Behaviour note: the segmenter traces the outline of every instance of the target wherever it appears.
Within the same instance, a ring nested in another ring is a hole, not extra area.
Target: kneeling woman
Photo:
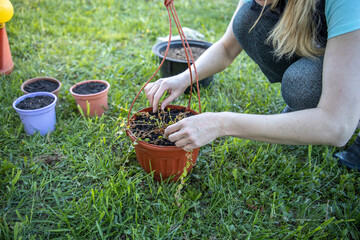
[[[302,144],[344,146],[354,133],[359,122],[360,114],[360,1],[329,0],[241,0],[227,30],[221,39],[210,47],[195,63],[200,80],[223,70],[230,65],[239,53],[243,50],[256,62],[270,82],[281,82],[282,95],[288,106],[284,109],[283,114],[267,115],[246,114],[226,112],[214,113],[205,113],[185,119],[167,128],[165,134],[179,147],[188,150],[207,144],[218,137],[229,136],[281,144]],[[155,111],[157,111],[160,98],[166,92],[170,93],[160,106],[163,108],[183,93],[190,84],[190,74],[188,70],[176,76],[162,79],[148,85],[145,89],[146,94]],[[346,151],[337,155],[339,162],[350,168],[360,169],[360,137],[358,136],[354,144]]]

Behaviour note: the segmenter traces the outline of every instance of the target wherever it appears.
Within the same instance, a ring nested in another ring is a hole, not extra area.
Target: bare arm
[[[201,55],[195,63],[195,66],[199,75],[199,80],[204,79],[214,74],[222,71],[228,67],[234,60],[242,50],[242,49],[235,36],[232,29],[233,21],[235,15],[240,8],[244,4],[243,0],[240,0],[236,10],[229,24],[225,33],[220,40],[215,43]],[[190,75],[188,70],[180,74],[186,79],[188,79],[188,87],[190,84]],[[195,73],[192,67],[192,72],[193,80],[195,80]]]
[[[323,88],[321,98],[317,108],[309,109],[285,114],[269,115],[262,115],[231,113],[227,112],[219,113],[207,113],[203,114],[183,120],[167,128],[166,133],[171,141],[176,142],[176,145],[186,150],[189,150],[201,146],[221,136],[234,136],[249,139],[284,144],[315,144],[339,146],[343,146],[350,138],[354,132],[360,118],[360,30],[352,32],[329,39],[326,49],[323,71]]]

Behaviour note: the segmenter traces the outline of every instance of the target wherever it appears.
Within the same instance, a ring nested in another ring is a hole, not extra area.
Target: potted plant
[[[101,116],[108,108],[108,93],[110,85],[107,81],[101,80],[87,80],[81,82],[74,85],[70,88],[70,92],[75,99],[77,105],[86,116]]]
[[[153,114],[151,107],[142,109],[130,117],[132,108],[136,100],[146,85],[150,82],[160,69],[164,63],[170,48],[171,40],[171,13],[178,29],[187,60],[187,66],[190,67],[190,59],[194,64],[193,56],[188,42],[183,32],[172,0],[165,0],[165,5],[167,8],[170,23],[169,30],[169,40],[162,60],[159,67],[152,76],[142,87],[137,94],[130,107],[127,119],[127,134],[133,142],[135,146],[135,150],[138,161],[145,171],[152,172],[155,180],[164,180],[169,178],[173,181],[181,180],[181,183],[178,188],[178,196],[183,185],[186,174],[191,170],[195,163],[199,152],[199,148],[187,152],[175,146],[168,140],[168,144],[160,144],[167,141],[161,141],[165,138],[164,131],[167,126],[172,124],[184,118],[198,113],[190,108],[193,84],[190,85],[190,89],[189,102],[187,107],[172,105],[167,106],[166,110]],[[199,105],[199,111],[201,114],[201,107],[199,85],[197,71],[194,63],[195,76]],[[190,71],[190,80],[192,83],[192,74]],[[172,144],[172,146],[167,145]]]
[[[168,77],[176,75],[185,71],[188,67],[187,60],[184,47],[181,40],[171,40],[170,43],[170,47],[167,55],[165,59],[164,63],[161,67],[160,70],[162,77]],[[195,40],[188,40],[195,62],[199,57],[213,44],[205,41]],[[167,45],[167,42],[162,42],[155,44],[152,48],[153,53],[157,56],[160,62],[164,59],[164,57]],[[199,83],[200,87],[206,87],[210,85],[214,79],[214,75],[204,79]],[[184,92],[189,94],[189,88]]]
[[[21,85],[21,89],[24,94],[26,94],[36,92],[50,92],[54,94],[58,97],[61,86],[61,82],[58,80],[54,78],[50,77],[35,77],[37,78],[32,78],[27,80]]]
[[[188,153],[177,147],[171,142],[163,136],[166,127],[186,117],[198,114],[197,112],[182,106],[172,105],[168,105],[165,110],[157,113],[152,113],[152,108],[150,107],[141,110],[134,114],[129,121],[127,132],[128,135],[135,144],[135,150],[138,162],[145,171],[149,173],[153,171],[154,179],[159,181],[171,178],[172,181],[177,181],[183,173],[185,168],[188,173],[191,170],[195,164],[199,152],[199,148],[195,149],[191,152]]]
[[[24,95],[16,99],[13,103],[13,107],[17,112],[20,116],[21,122],[23,123],[26,134],[32,135],[36,132],[38,132],[43,136],[55,129],[56,120],[56,116],[55,109],[57,98],[54,94],[47,92],[37,92]]]

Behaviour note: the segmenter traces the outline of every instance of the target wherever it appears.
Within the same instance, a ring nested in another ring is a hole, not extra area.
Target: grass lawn
[[[153,180],[151,174],[146,174],[137,162],[133,145],[121,126],[124,122],[130,105],[140,87],[159,66],[151,49],[157,38],[168,34],[167,12],[162,0],[71,0],[11,0],[15,11],[14,16],[6,26],[15,68],[10,75],[0,77],[0,239],[360,239],[360,174],[338,166],[332,155],[338,148],[322,146],[293,146],[270,144],[234,138],[221,138],[201,148],[196,166],[186,179],[178,206],[175,199],[178,183],[160,183]],[[279,84],[270,85],[258,68],[243,52],[228,69],[216,75],[212,88],[200,91],[203,111],[229,111],[262,114],[279,113],[285,104],[281,97]],[[59,79],[62,83],[57,114],[56,130],[47,137],[26,135],[18,115],[12,107],[12,102],[21,95],[20,85],[28,78],[49,76]],[[196,30],[205,35],[205,40],[215,42],[222,36],[237,4],[237,0],[176,0],[175,4],[182,25]],[[101,79],[110,82],[109,109],[104,116],[97,118],[85,118],[80,115],[69,89],[74,83],[89,79]],[[134,111],[149,106],[143,93],[134,106]],[[174,102],[185,107],[189,95],[184,95]],[[196,98],[192,102],[192,108],[198,110]]]

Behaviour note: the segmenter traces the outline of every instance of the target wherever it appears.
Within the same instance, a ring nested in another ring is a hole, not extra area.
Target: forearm
[[[338,129],[339,124],[338,124],[322,110],[314,108],[306,110],[284,114],[268,115],[243,114],[226,112],[222,113],[217,113],[218,127],[220,130],[220,136],[233,136],[248,139],[281,144],[304,145],[312,144],[315,145],[327,145],[340,146],[344,145],[355,128],[351,129]]]
[[[198,76],[199,81],[200,81],[210,76],[222,71],[228,67],[232,63],[236,56],[240,53],[241,49],[226,50],[226,48],[220,40],[212,45],[209,49],[202,54],[195,63],[195,65]],[[190,73],[189,69],[181,74],[184,79],[188,79],[188,85],[190,85]],[[192,79],[194,83],[196,81],[196,77],[194,68],[192,65]]]
[[[220,136],[234,136],[249,139],[284,144],[316,144],[336,146],[343,146],[351,137],[356,129],[360,117],[360,84],[359,80],[360,72],[358,67],[360,63],[360,48],[358,43],[360,40],[360,29],[331,39],[328,41],[324,60],[322,94],[317,108],[310,109],[283,114],[271,115],[259,115],[228,113],[219,113],[217,120],[219,122]]]
[[[234,16],[244,3],[242,0],[240,0],[236,10],[229,24],[225,33],[221,39],[215,43],[209,48],[199,57],[195,63],[195,65],[198,76],[199,81],[200,81],[212,75],[222,71],[230,65],[242,50],[242,48],[237,40],[234,35],[232,28]],[[190,86],[190,73],[189,69],[181,73],[181,77],[187,81]],[[194,67],[191,67],[192,72],[191,73],[193,83],[196,79]]]

